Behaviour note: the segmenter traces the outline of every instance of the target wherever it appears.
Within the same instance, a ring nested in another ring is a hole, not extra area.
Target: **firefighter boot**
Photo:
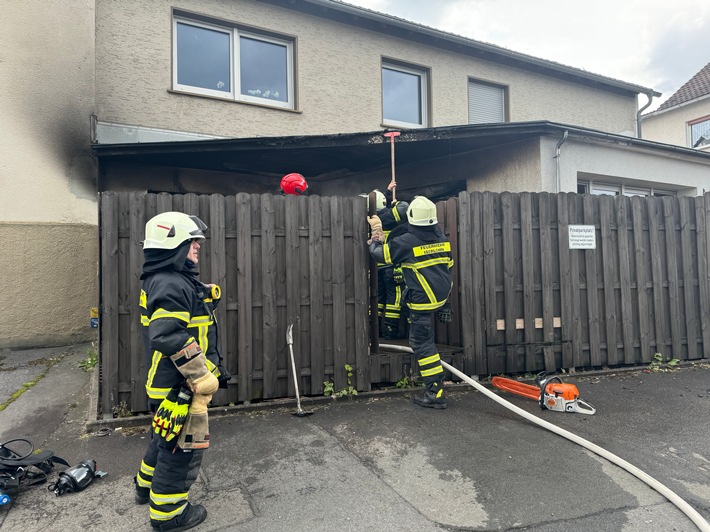
[[[413,397],[413,403],[419,406],[428,408],[441,409],[447,408],[447,400],[443,393],[442,383],[433,381],[421,395]]]
[[[150,489],[145,487],[138,486],[136,477],[134,477],[133,481],[135,485],[135,502],[140,505],[143,505],[148,503],[150,499]]]
[[[202,523],[207,518],[207,511],[203,505],[187,503],[187,508],[178,516],[165,522],[161,523],[152,522],[152,526],[154,530],[162,531],[173,531],[175,532],[190,529]]]

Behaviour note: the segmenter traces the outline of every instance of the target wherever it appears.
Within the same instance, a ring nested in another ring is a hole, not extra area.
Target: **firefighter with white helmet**
[[[146,385],[150,411],[154,414],[150,444],[135,478],[136,502],[140,504],[150,503],[150,519],[153,529],[164,531],[189,529],[203,522],[208,514],[202,505],[188,503],[188,492],[197,477],[204,451],[209,445],[209,433],[207,421],[207,405],[218,388],[226,388],[230,376],[224,367],[218,347],[214,310],[220,297],[218,285],[205,285],[197,280],[200,244],[205,241],[206,225],[197,217],[178,212],[166,212],[152,218],[146,223],[140,304],[144,343],[149,367]]]
[[[381,320],[385,339],[397,339],[405,337],[400,328],[403,284],[402,270],[397,266],[378,261],[377,265],[378,271],[378,314]],[[376,214],[381,222],[384,242],[389,238],[391,231],[407,222],[407,211],[409,204],[404,201],[391,202],[391,193],[388,198],[381,190],[374,189]],[[362,194],[368,199],[368,209],[369,207],[369,195]]]
[[[381,220],[376,216],[368,217],[373,237],[370,243],[370,252],[377,262],[401,265],[406,286],[403,298],[409,310],[410,318],[409,343],[418,359],[418,365],[426,387],[424,394],[413,397],[413,402],[420,406],[438,409],[446,408],[447,402],[443,392],[443,369],[434,339],[433,314],[447,307],[452,284],[450,270],[453,266],[451,246],[439,226],[435,204],[423,196],[416,196],[407,208],[407,231],[393,235],[384,243]]]

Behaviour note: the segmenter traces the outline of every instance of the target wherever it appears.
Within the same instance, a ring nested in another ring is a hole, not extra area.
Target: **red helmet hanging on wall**
[[[280,189],[283,194],[300,195],[304,194],[308,187],[308,185],[304,177],[298,173],[290,173],[281,178]]]

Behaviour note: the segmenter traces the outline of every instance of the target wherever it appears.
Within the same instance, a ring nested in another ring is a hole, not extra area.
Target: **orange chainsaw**
[[[591,404],[579,398],[579,391],[575,385],[562,382],[561,378],[556,376],[549,377],[543,372],[536,377],[536,385],[525,384],[511,379],[496,376],[492,378],[492,385],[497,388],[538,401],[541,408],[555,411],[593,414],[597,411]]]

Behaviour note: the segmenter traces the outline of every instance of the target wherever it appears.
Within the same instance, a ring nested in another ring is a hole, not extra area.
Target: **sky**
[[[710,0],[414,0],[343,0],[348,3],[384,13],[462,36],[615,79],[653,89],[664,94],[654,99],[647,112],[656,108],[710,61]],[[648,102],[643,95],[640,99],[641,107]]]

